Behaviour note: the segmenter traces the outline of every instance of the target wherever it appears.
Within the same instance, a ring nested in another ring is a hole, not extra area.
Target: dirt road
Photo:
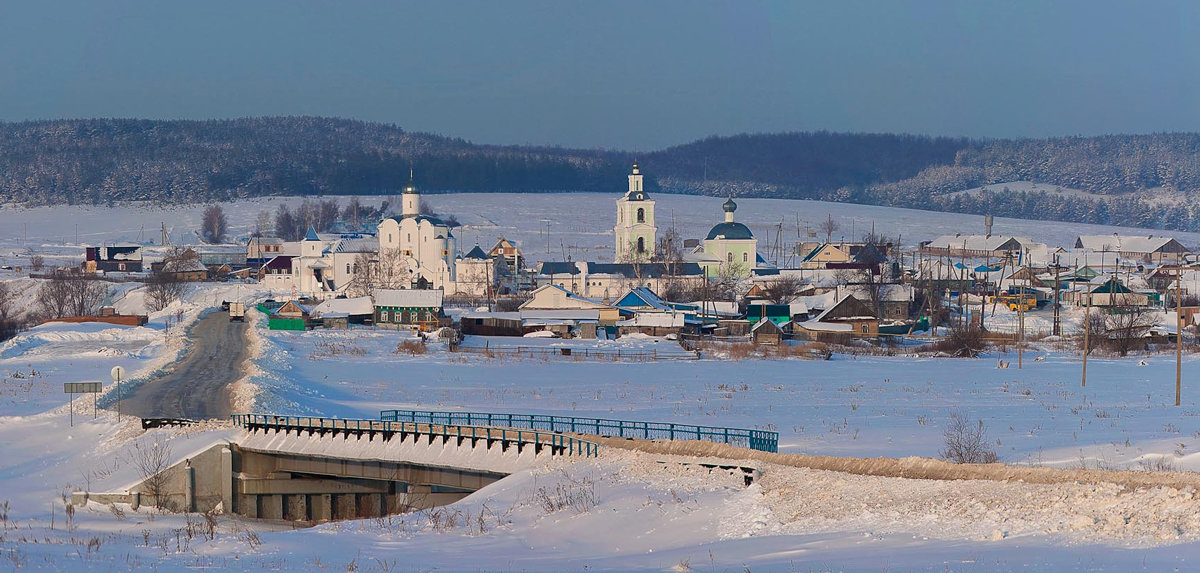
[[[121,412],[145,418],[163,417],[200,419],[215,418],[227,418],[231,412],[229,385],[243,375],[248,350],[246,346],[246,322],[229,322],[227,312],[214,312],[196,323],[188,332],[193,345],[182,359],[168,367],[172,370],[163,376],[146,382],[121,401]]]

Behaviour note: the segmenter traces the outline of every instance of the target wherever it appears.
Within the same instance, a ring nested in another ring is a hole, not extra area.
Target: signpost
[[[89,393],[93,394],[93,410],[94,419],[97,415],[97,399],[96,395],[101,392],[102,386],[101,382],[80,382],[76,383],[64,383],[64,392],[70,394],[70,424],[73,428],[73,402],[74,394]]]
[[[120,405],[121,401],[121,388],[120,383],[122,378],[124,377],[125,371],[122,366],[114,366],[110,372],[113,379],[117,385],[116,393],[117,392],[117,405],[118,423],[121,419]]]

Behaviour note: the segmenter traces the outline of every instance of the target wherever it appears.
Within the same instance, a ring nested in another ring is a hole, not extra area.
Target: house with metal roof
[[[1146,263],[1177,263],[1184,260],[1191,252],[1174,238],[1149,235],[1145,236],[1121,235],[1115,233],[1111,235],[1082,235],[1077,237],[1075,248],[1100,253],[1114,253],[1114,262],[1116,256]]]
[[[445,314],[443,308],[443,291],[439,289],[375,289],[373,293],[374,307],[374,322],[376,326],[397,328],[414,327],[424,331],[432,331],[442,326],[448,326],[451,321]]]

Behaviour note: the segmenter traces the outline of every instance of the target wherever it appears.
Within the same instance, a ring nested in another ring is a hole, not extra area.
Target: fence
[[[471,346],[458,344],[451,347],[451,351],[457,352],[481,354],[491,357],[503,356],[507,357],[541,359],[547,360],[552,359],[626,361],[642,362],[664,360],[699,360],[698,354],[684,350],[660,352],[656,349],[642,350],[604,349],[599,348],[577,347],[517,346]]]
[[[338,419],[298,416],[281,416],[265,414],[234,414],[231,419],[235,425],[249,430],[306,431],[310,433],[354,433],[358,435],[379,433],[386,436],[411,434],[442,438],[443,442],[454,439],[460,444],[464,439],[500,442],[504,446],[511,444],[533,446],[537,448],[548,445],[553,453],[591,457],[598,455],[599,445],[594,442],[557,433],[532,430],[447,424],[435,424],[387,420]]]
[[[382,410],[380,420],[433,424],[462,424],[470,426],[488,426],[590,434],[613,437],[624,437],[648,439],[703,440],[745,447],[755,450],[770,452],[778,452],[778,433],[773,431],[701,426],[684,424],[585,418],[546,415],[404,410]]]

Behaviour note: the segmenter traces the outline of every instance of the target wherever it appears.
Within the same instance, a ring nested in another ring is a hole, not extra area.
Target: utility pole
[[[1053,335],[1057,336],[1061,336],[1060,308],[1059,304],[1060,300],[1060,272],[1061,268],[1056,255],[1054,264],[1055,266],[1055,282],[1053,308]]]
[[[1183,324],[1181,318],[1181,308],[1182,292],[1181,288],[1182,264],[1181,262],[1177,268],[1176,301],[1177,320],[1176,371],[1176,392],[1175,405],[1180,407],[1181,401],[1181,368],[1182,346],[1182,338]]]
[[[1018,350],[1018,369],[1022,369],[1023,365],[1023,348],[1025,336],[1024,323],[1024,315],[1026,300],[1026,287],[1022,283],[1020,302],[1018,306],[1019,315],[1018,338],[1017,348]]]
[[[1086,387],[1086,379],[1087,361],[1090,348],[1089,347],[1090,319],[1091,296],[1090,281],[1089,286],[1085,287],[1087,298],[1085,310],[1085,315],[1083,323],[1084,329],[1084,344],[1083,355],[1082,378],[1081,387]]]

